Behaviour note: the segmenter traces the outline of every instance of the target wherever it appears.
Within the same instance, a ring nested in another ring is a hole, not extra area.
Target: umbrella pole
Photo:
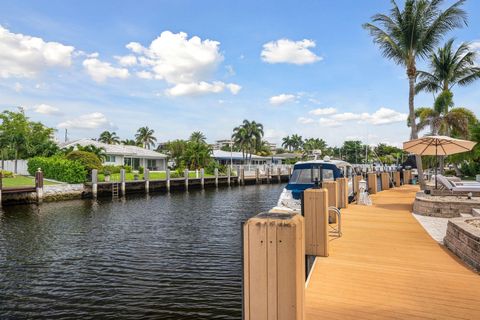
[[[438,160],[438,146],[436,143],[436,155],[435,153],[436,159],[435,174],[435,189],[437,189],[437,176]]]

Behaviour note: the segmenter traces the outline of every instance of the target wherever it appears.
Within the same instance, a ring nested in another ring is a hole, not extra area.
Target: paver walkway
[[[343,237],[331,241],[329,258],[317,258],[306,292],[306,314],[308,320],[319,319],[480,319],[480,276],[467,267],[446,249],[431,238],[411,214],[413,201],[418,188],[414,186],[404,186],[372,195],[373,205],[369,207],[365,206],[350,205],[348,209],[343,209]]]

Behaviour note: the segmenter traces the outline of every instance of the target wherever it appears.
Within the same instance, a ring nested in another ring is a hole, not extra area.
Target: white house
[[[243,155],[242,152],[234,152],[219,150],[213,150],[212,157],[219,163],[225,165],[230,165],[228,164],[237,165],[242,165],[249,164],[253,165],[276,164],[280,164],[284,163],[285,158],[281,157],[277,157],[276,155],[270,156],[263,156],[253,155],[247,154]]]
[[[108,144],[89,139],[81,139],[59,144],[61,148],[75,147],[78,145],[85,146],[92,145],[98,148],[102,148],[105,150],[106,158],[104,162],[105,165],[127,165],[132,167],[132,169],[137,170],[141,166],[152,171],[164,171],[167,167],[167,156],[161,153],[151,150],[145,149],[140,147],[120,144]]]

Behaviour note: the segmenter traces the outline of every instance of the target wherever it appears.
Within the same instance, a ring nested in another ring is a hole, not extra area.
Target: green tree
[[[119,144],[120,142],[120,140],[116,133],[117,132],[103,131],[100,135],[98,141],[108,144]]]
[[[164,149],[163,149],[167,154],[169,157],[171,160],[172,158],[175,163],[176,167],[180,166],[187,145],[187,141],[179,139],[171,141],[170,141],[166,143]]]
[[[453,29],[466,25],[467,21],[467,14],[461,7],[465,1],[459,0],[445,10],[441,10],[442,0],[406,0],[403,10],[398,7],[396,2],[392,0],[392,8],[389,15],[383,14],[377,14],[372,17],[372,23],[367,23],[362,26],[369,31],[375,42],[380,48],[384,56],[405,67],[409,83],[409,118],[411,126],[411,139],[418,138],[415,120],[415,112],[414,101],[417,72],[416,66],[418,58],[427,58],[445,34]],[[417,155],[416,160],[420,183],[423,189],[425,185],[423,174],[421,157]]]
[[[294,151],[299,151],[303,146],[303,140],[302,136],[301,136],[297,134],[293,134],[290,139],[291,139],[291,145]]]
[[[249,154],[249,161],[251,161],[252,154],[260,150],[262,146],[262,140],[264,133],[263,129],[263,125],[254,121],[244,120],[240,126],[234,128],[232,136],[232,139],[237,147],[239,147],[242,152],[244,160],[245,158],[245,153],[248,152]]]
[[[199,131],[194,131],[190,136],[189,141],[194,142],[206,144],[206,137],[203,133]]]
[[[211,147],[204,143],[192,141],[187,142],[185,150],[182,157],[183,162],[188,169],[194,170],[204,168],[208,165],[211,160],[211,151],[212,153]]]
[[[290,151],[292,151],[292,146],[293,148],[292,141],[292,140],[290,136],[287,136],[282,139],[282,147],[283,147],[289,150]]]
[[[443,47],[437,49],[437,52],[432,53],[430,59],[430,72],[424,71],[417,71],[419,81],[416,87],[416,92],[424,91],[436,93],[439,92],[451,91],[455,85],[464,86],[468,85],[480,78],[480,68],[475,64],[478,57],[477,52],[470,50],[469,43],[463,43],[456,49],[453,48],[454,39],[450,39]]]
[[[141,146],[141,144],[140,144],[136,141],[132,139],[126,139],[121,141],[121,144],[125,145],[134,146]]]
[[[143,146],[143,148],[149,149],[154,147],[157,140],[154,135],[154,130],[149,128],[150,127],[146,126],[138,129],[136,134],[135,135],[136,141]]]
[[[106,158],[106,154],[105,152],[106,150],[102,147],[96,147],[94,144],[90,145],[82,146],[78,144],[77,145],[76,147],[78,151],[82,151],[91,153],[95,155],[99,160],[103,162]]]
[[[320,150],[323,156],[324,155],[325,155],[327,147],[327,143],[322,139],[316,138],[309,138],[305,140],[303,144],[303,149],[305,154],[310,154],[315,150]]]

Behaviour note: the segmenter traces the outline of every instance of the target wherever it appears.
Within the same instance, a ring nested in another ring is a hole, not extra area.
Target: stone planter
[[[437,196],[426,194],[423,192],[418,192],[413,206],[413,212],[420,215],[447,218],[452,218],[459,217],[463,214],[471,214],[473,208],[480,208],[480,198],[476,197],[469,199],[465,196]]]
[[[457,218],[449,220],[447,229],[447,233],[444,239],[444,245],[448,248],[466,263],[477,271],[480,271],[480,218],[475,218],[469,217],[467,218]]]

